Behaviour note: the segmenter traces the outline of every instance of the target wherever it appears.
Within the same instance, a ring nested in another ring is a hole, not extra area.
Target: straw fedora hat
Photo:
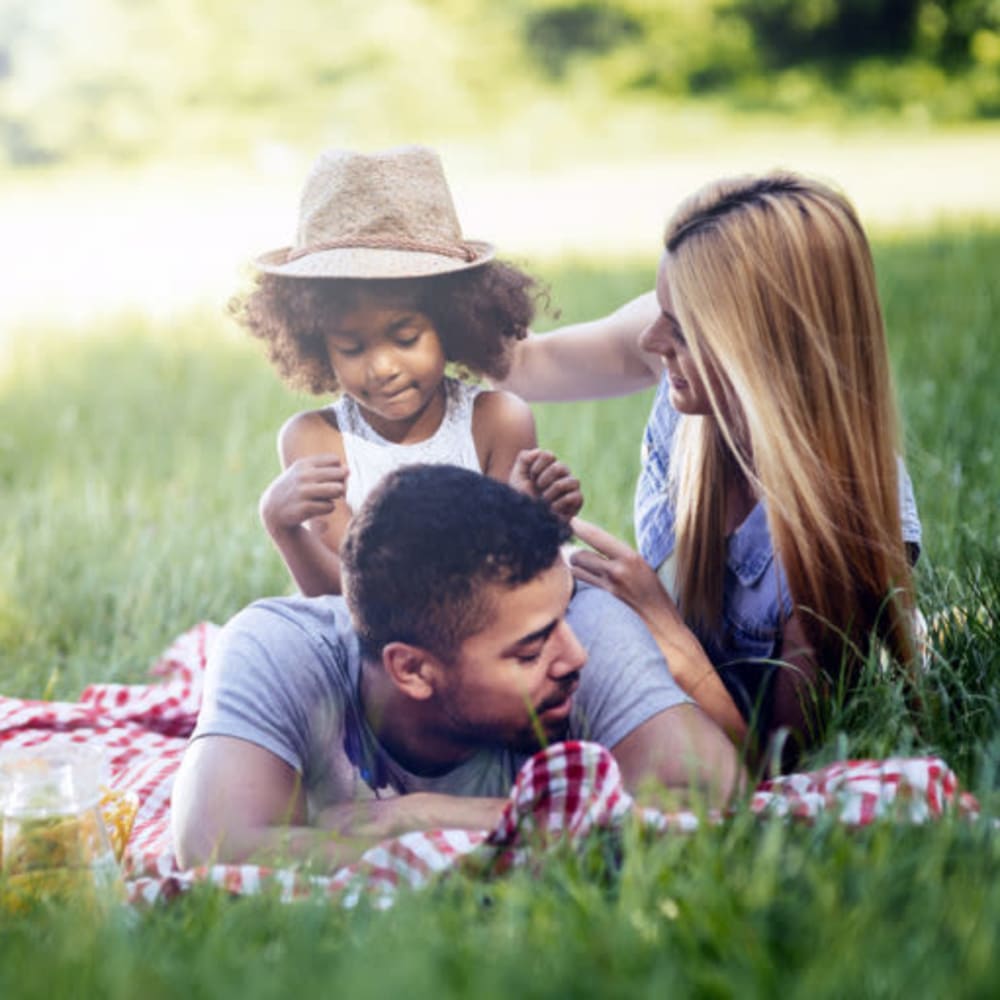
[[[254,261],[261,272],[294,277],[367,278],[398,278],[436,275],[477,267],[494,257],[494,248],[488,243],[464,240],[440,159],[433,150],[420,146],[404,146],[370,154],[335,149],[322,152],[313,167],[302,192],[295,245],[263,254]]]

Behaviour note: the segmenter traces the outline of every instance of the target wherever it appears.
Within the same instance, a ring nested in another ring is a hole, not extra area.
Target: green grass
[[[345,996],[768,996],[985,996],[995,993],[1000,974],[995,942],[1000,916],[1000,847],[990,825],[950,820],[921,829],[883,824],[858,833],[825,821],[810,829],[739,817],[720,828],[638,844],[628,832],[621,865],[609,864],[606,844],[489,886],[455,878],[381,913],[259,898],[234,901],[204,887],[164,907],[103,923],[69,910],[41,910],[17,919],[0,916],[0,996],[261,997],[337,992]],[[256,499],[276,470],[274,432],[288,414],[308,402],[283,389],[257,348],[215,316],[199,312],[167,327],[133,315],[71,338],[54,329],[24,329],[10,339],[0,373],[0,691],[7,695],[73,698],[91,680],[144,680],[149,663],[177,633],[205,618],[221,621],[257,595],[289,590],[288,577],[256,519]],[[996,328],[1000,231],[985,229],[878,241],[876,254],[925,542],[919,580],[921,604],[929,615],[943,614],[919,711],[907,708],[905,692],[872,669],[856,700],[839,710],[813,764],[848,755],[939,752],[990,810],[1000,787],[1000,562],[996,379],[1000,369]],[[622,401],[537,408],[541,439],[572,463],[585,485],[588,516],[628,536],[639,436],[650,401],[649,393]],[[543,267],[564,320],[592,315],[649,286],[654,260],[605,267],[571,263]]]
[[[377,997],[664,997],[982,997],[994,995],[998,975],[995,943],[1000,894],[998,839],[984,828],[946,820],[927,829],[881,826],[853,832],[829,823],[812,829],[738,819],[725,827],[641,845],[626,835],[623,866],[609,876],[602,843],[580,857],[555,857],[538,873],[523,872],[489,885],[456,879],[404,897],[388,912],[342,910],[321,902],[284,905],[268,898],[229,899],[206,888],[131,919],[97,923],[71,911],[43,911],[0,925],[0,990],[4,997],[199,998],[315,996]]]

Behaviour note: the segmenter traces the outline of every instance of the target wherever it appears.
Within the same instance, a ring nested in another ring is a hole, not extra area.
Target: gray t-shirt
[[[312,815],[331,803],[419,791],[432,791],[458,795],[505,796],[527,756],[502,746],[485,748],[446,773],[426,778],[405,770],[379,743],[365,719],[358,696],[361,662],[357,640],[342,597],[294,597],[259,600],[235,616],[224,628],[211,653],[200,714],[192,739],[214,734],[252,741],[282,759],[302,776]],[[611,748],[658,712],[690,700],[675,683],[653,638],[635,612],[600,589],[578,585],[566,618],[589,655],[575,696],[569,736],[591,740]]]

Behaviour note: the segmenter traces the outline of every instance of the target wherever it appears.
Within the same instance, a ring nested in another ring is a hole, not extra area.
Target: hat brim
[[[464,245],[476,254],[472,260],[420,251],[410,251],[375,248],[340,248],[317,251],[288,261],[292,248],[284,248],[266,253],[256,258],[255,267],[262,272],[290,277],[320,278],[379,279],[423,277],[468,270],[485,264],[494,257],[495,249],[491,244],[475,241],[465,241]]]

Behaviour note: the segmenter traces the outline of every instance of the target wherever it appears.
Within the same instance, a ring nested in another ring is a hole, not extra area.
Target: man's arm
[[[507,799],[461,797],[429,793],[339,803],[323,810],[314,826],[306,826],[306,800],[298,773],[276,755],[246,740],[222,736],[206,736],[195,740],[187,749],[174,786],[172,801],[172,831],[175,855],[182,869],[204,863],[249,861],[275,866],[307,861],[328,872],[355,861],[366,849],[389,837],[416,830],[439,828],[491,829],[496,825]]]
[[[744,790],[746,774],[735,748],[722,731],[694,704],[681,704],[664,710],[647,720],[612,748],[626,788],[644,804],[672,808],[700,801],[709,807],[721,807]]]
[[[580,717],[575,732],[580,738],[594,740],[609,748],[617,760],[627,789],[655,806],[668,790],[676,797],[688,789],[712,806],[721,804],[741,789],[745,777],[738,752],[722,730],[685,695],[674,679],[656,641],[636,611],[601,588],[580,583],[571,602],[568,621],[589,654],[577,695]]]
[[[309,601],[299,598],[260,601],[238,613],[224,628],[211,652],[198,724],[175,781],[172,804],[172,832],[177,859],[183,867],[212,862],[254,862],[279,865],[308,860],[326,872],[353,861],[371,845],[398,833],[436,827],[491,828],[499,817],[503,801],[417,794],[374,801],[353,795],[361,776],[350,777],[342,748],[348,663],[336,640],[350,628],[345,606],[336,598]],[[333,803],[317,816],[310,816],[301,772],[308,771],[315,747],[322,747],[335,757],[330,766],[344,771],[343,782],[322,788],[323,801]]]

